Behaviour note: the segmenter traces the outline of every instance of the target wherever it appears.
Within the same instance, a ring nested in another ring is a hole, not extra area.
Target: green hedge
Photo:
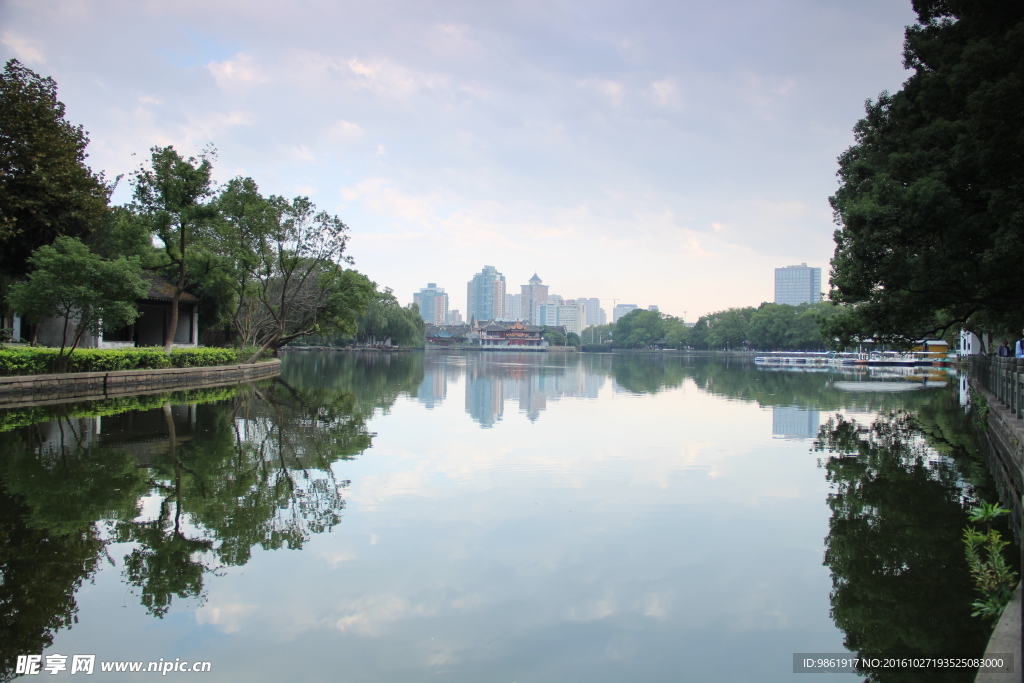
[[[174,349],[168,357],[159,346],[121,349],[77,349],[71,356],[68,363],[68,372],[101,372],[121,370],[198,367],[241,364],[254,353],[254,349],[210,348],[196,348]],[[0,351],[0,376],[15,376],[54,373],[59,350],[54,348],[34,347],[2,347]]]

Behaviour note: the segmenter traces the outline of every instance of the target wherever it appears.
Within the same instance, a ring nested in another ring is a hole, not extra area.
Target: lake
[[[0,412],[2,665],[11,676],[17,654],[66,655],[69,677],[73,655],[93,654],[98,680],[152,680],[153,673],[100,672],[101,662],[211,663],[206,681],[502,681],[510,683],[582,681],[860,681],[857,674],[794,674],[794,653],[982,654],[992,625],[969,615],[974,595],[960,540],[971,504],[996,498],[962,407],[957,379],[943,371],[799,372],[756,367],[748,358],[663,354],[290,352],[285,355],[280,379],[251,385]],[[974,672],[880,671],[878,681],[972,681]]]

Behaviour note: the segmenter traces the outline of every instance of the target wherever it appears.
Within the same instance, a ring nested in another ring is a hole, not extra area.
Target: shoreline
[[[273,377],[280,374],[280,358],[257,363],[187,368],[144,369],[116,371],[0,377],[0,408],[12,408],[43,403],[59,403],[86,400],[96,400],[121,396],[140,395],[176,390],[234,384]]]

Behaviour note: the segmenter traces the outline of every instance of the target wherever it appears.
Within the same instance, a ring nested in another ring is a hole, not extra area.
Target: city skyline
[[[115,205],[131,201],[131,175],[153,146],[173,145],[187,156],[215,146],[214,177],[219,184],[239,175],[253,177],[264,194],[305,195],[350,226],[353,266],[409,304],[413,293],[431,281],[457,296],[465,282],[439,274],[477,272],[480,263],[491,263],[517,285],[540,271],[566,299],[578,295],[648,305],[693,319],[712,311],[772,301],[771,269],[798,261],[826,269],[834,247],[830,196],[836,189],[837,158],[850,144],[865,100],[898,88],[907,75],[901,63],[904,26],[915,21],[910,2],[784,2],[735,8],[705,3],[591,3],[478,5],[441,2],[370,5],[300,2],[284,11],[277,3],[253,0],[244,12],[225,2],[130,3],[57,0],[51,3],[11,2],[0,4],[0,59],[14,58],[55,81],[69,121],[89,131],[88,164],[111,179],[126,174],[113,196]]]

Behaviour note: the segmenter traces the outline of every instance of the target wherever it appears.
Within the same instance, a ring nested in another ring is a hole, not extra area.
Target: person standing
[[[997,353],[998,357],[1011,357],[1012,353],[1008,345],[1008,341],[1003,339],[1001,346],[998,348]]]
[[[1016,358],[1024,358],[1024,337],[1016,342],[1015,347],[1015,354],[1014,354]],[[1021,331],[1024,332],[1024,330]]]

